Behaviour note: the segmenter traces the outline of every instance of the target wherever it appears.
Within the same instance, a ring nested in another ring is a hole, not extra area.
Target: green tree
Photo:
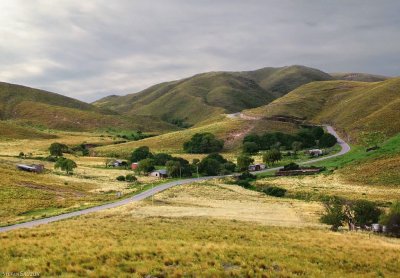
[[[138,166],[135,171],[139,173],[146,174],[150,173],[151,172],[155,169],[155,165],[154,160],[150,158],[145,158],[147,159],[140,160]]]
[[[190,153],[211,153],[220,151],[223,147],[225,141],[217,139],[214,137],[216,136],[211,133],[195,133],[197,134],[193,135],[190,141],[185,142],[183,146],[184,151]]]
[[[382,214],[380,218],[380,222],[382,225],[386,225],[392,233],[396,234],[400,234],[400,201],[397,201],[392,204],[388,213],[386,214]]]
[[[250,164],[254,162],[254,159],[248,155],[244,154],[238,156],[237,161],[237,165],[238,169],[240,172],[247,171]]]
[[[263,159],[264,163],[269,164],[274,164],[282,159],[282,155],[280,151],[276,149],[272,149],[274,150],[270,150],[265,153],[264,152]]]
[[[168,160],[166,164],[166,168],[169,176],[174,177],[180,177],[182,172],[182,166],[180,162],[176,160]]]
[[[153,156],[154,155],[150,152],[149,147],[145,146],[141,146],[133,151],[131,155],[130,160],[132,162],[137,162],[147,158],[152,158]]]
[[[259,145],[257,143],[253,142],[244,142],[243,145],[242,149],[244,153],[250,154],[254,154],[258,153],[259,149]]]
[[[332,147],[337,143],[337,138],[331,134],[327,133],[324,133],[319,140],[319,146],[323,148],[327,148]]]
[[[364,226],[366,225],[370,225],[374,223],[377,223],[382,212],[381,211],[373,202],[365,200],[356,200],[352,206],[352,210],[354,211],[354,221],[356,225]]]
[[[218,160],[210,158],[205,158],[199,163],[198,168],[199,166],[199,172],[205,175],[210,176],[215,176],[219,174],[221,170],[221,164]]]
[[[323,128],[319,126],[315,127],[313,127],[311,131],[312,134],[315,140],[319,140],[322,136],[325,133]]]
[[[61,169],[62,171],[66,171],[67,175],[68,174],[72,173],[74,168],[77,168],[77,165],[73,160],[62,157],[60,157],[55,164],[54,168],[57,169]]]
[[[302,142],[298,141],[296,141],[292,143],[292,147],[291,145],[293,151],[296,156],[298,152],[299,151],[301,150],[303,145]]]
[[[164,153],[156,153],[153,158],[155,163],[155,165],[164,166],[166,165],[167,161],[171,160],[172,158],[172,156],[168,154]]]
[[[335,231],[339,230],[337,229],[342,226],[344,221],[346,220],[346,216],[343,210],[343,202],[340,198],[336,197],[331,197],[330,199],[324,202],[323,203],[325,209],[325,213],[321,216],[320,220],[321,222],[326,224],[331,225],[331,230]]]
[[[68,151],[68,146],[64,144],[55,142],[50,145],[49,150],[51,156],[63,156],[63,153]]]

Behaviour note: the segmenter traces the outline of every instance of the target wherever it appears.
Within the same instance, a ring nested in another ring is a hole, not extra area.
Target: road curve
[[[179,185],[189,184],[195,182],[217,178],[227,177],[233,175],[228,175],[224,176],[212,176],[186,179],[182,180],[174,181],[162,184],[131,197],[111,203],[106,204],[78,211],[63,214],[55,216],[7,226],[4,227],[0,227],[0,232],[4,232],[14,230],[21,228],[31,228],[36,226],[83,215],[108,209],[117,207],[128,204],[132,202],[143,200],[169,188]],[[342,155],[350,151],[350,146],[346,142],[341,139],[332,127],[327,125],[326,128],[328,132],[336,137],[341,148],[341,151],[335,154],[315,159],[300,163],[301,164],[308,164],[317,162]],[[269,168],[261,171],[254,172],[254,174],[275,171],[280,169],[283,167],[277,167],[273,168]]]

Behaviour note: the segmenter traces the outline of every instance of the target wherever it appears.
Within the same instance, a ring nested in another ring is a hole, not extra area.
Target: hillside
[[[97,107],[106,108],[129,116],[140,115],[152,115],[168,121],[179,119],[189,124],[196,124],[209,118],[224,113],[232,113],[266,104],[299,86],[316,80],[332,80],[331,76],[318,70],[300,66],[292,66],[280,68],[264,68],[256,71],[236,72],[214,72],[199,74],[192,77],[176,81],[163,83],[153,86],[141,92],[124,96],[112,96],[104,98],[94,103]]]
[[[47,139],[56,138],[56,136],[54,135],[48,134],[35,130],[31,128],[18,126],[12,123],[4,122],[5,121],[0,121],[0,139]]]
[[[265,106],[245,111],[245,114],[269,118],[283,115],[286,117],[295,117],[300,118],[305,121],[317,123],[329,123],[348,135],[347,140],[357,139],[361,131],[381,131],[386,133],[386,135],[391,136],[400,132],[400,109],[400,78],[393,78],[380,82],[371,82],[335,81],[315,82],[304,85],[291,92],[285,96]]]
[[[370,82],[377,82],[387,80],[389,77],[384,76],[380,75],[376,75],[364,73],[330,73],[330,74],[334,79],[341,80],[353,81]]]
[[[18,85],[11,84],[0,82],[0,120],[11,120],[24,125],[37,126],[54,129],[80,131],[92,131],[98,129],[112,128],[123,129],[140,129],[144,131],[155,131],[174,130],[177,128],[152,117],[138,117],[131,119],[117,115],[117,113],[105,109],[101,109],[90,104],[54,93]]]

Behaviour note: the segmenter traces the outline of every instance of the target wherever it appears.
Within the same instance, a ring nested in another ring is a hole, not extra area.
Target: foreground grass
[[[326,276],[333,277],[351,276],[355,277],[398,276],[400,264],[398,257],[400,241],[362,234],[334,233],[327,230],[271,227],[237,221],[217,220],[202,218],[137,218],[130,216],[108,213],[60,222],[29,230],[23,230],[0,234],[0,242],[2,249],[0,256],[0,270],[9,272],[30,271],[40,272],[42,276],[54,276],[71,277],[76,276],[99,277],[144,277],[148,275],[163,277],[201,276],[206,277],[224,276],[271,277],[295,277],[299,276],[316,277]]]

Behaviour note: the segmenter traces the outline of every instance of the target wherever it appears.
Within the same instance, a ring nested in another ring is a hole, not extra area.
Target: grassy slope
[[[100,109],[92,105],[70,98],[57,94],[13,84],[4,83],[0,83],[0,118],[14,120],[22,124],[39,126],[49,128],[65,130],[76,130],[80,131],[87,130],[93,130],[102,128],[133,129],[140,129],[146,131],[158,131],[175,130],[176,128],[153,117],[136,117],[132,119],[120,116],[113,112],[104,109]]]
[[[229,119],[225,117],[217,117],[207,122],[203,122],[199,125],[188,129],[168,133],[153,137],[148,138],[138,141],[130,142],[126,143],[95,148],[96,155],[109,156],[118,156],[127,157],[132,151],[132,150],[140,146],[146,146],[150,147],[152,151],[158,152],[177,153],[183,153],[182,147],[184,142],[188,141],[195,133],[210,132],[216,135],[216,137],[225,140],[224,151],[227,152],[237,151],[244,136],[249,132],[262,133],[268,130],[271,131],[279,131],[288,133],[292,133],[297,130],[297,126],[289,123],[283,123],[266,120],[245,120],[237,118],[233,119]]]
[[[56,138],[56,136],[54,135],[44,133],[31,128],[18,126],[17,124],[1,121],[0,122],[0,139],[47,139]]]
[[[341,80],[355,81],[370,82],[377,82],[387,80],[389,77],[378,75],[369,74],[363,73],[330,73],[330,74],[334,79]]]
[[[303,66],[288,66],[290,67],[274,68],[265,68],[253,71],[244,72],[240,73],[240,74],[245,76],[254,80],[264,89],[271,92],[276,97],[280,97],[300,86],[307,83],[315,81],[320,81],[331,80],[332,78],[330,75],[317,69],[315,69]]]
[[[333,78],[325,73],[314,69],[298,66],[280,68],[266,68],[249,72],[213,72],[195,75],[195,76],[177,81],[158,84],[139,93],[120,97],[114,96],[108,97],[95,102],[95,105],[131,115],[156,115],[165,119],[177,118],[184,119],[189,123],[195,124],[222,113],[231,113],[263,105],[301,85],[315,80],[329,80]]]
[[[246,111],[247,114],[269,117],[277,115],[282,115],[299,117],[315,123],[330,123],[351,137],[345,139],[356,139],[360,131],[365,130],[379,130],[384,132],[389,136],[397,134],[400,130],[400,111],[398,108],[400,104],[400,78],[393,78],[385,81],[372,83],[362,82],[340,81],[313,82],[300,87],[283,97],[265,106]]]
[[[307,277],[341,277],[346,276],[357,277],[396,276],[400,267],[398,257],[399,240],[358,233],[336,233],[320,229],[312,229],[288,228],[264,226],[249,222],[218,220],[201,217],[183,217],[179,218],[157,217],[136,217],[133,211],[124,212],[110,211],[51,224],[29,230],[23,230],[0,234],[0,242],[2,249],[0,256],[0,268],[7,272],[38,271],[44,276],[143,277],[147,276],[164,277],[200,276],[205,277],[298,277],[299,275]]]
[[[0,160],[0,176],[1,180],[0,187],[0,218],[0,225],[22,221],[30,220],[34,217],[39,218],[47,215],[58,214],[69,210],[96,204],[110,199],[109,195],[91,193],[90,191],[96,188],[96,185],[86,182],[82,182],[70,181],[66,184],[64,179],[50,174],[35,174],[16,170],[15,164],[4,160]]]
[[[184,119],[189,123],[194,124],[204,120],[211,116],[218,115],[225,112],[229,113],[239,111],[245,108],[249,108],[270,102],[273,98],[253,81],[242,77],[238,77],[228,73],[207,73],[197,75],[193,77],[175,82],[171,82],[154,86],[142,92],[127,96],[101,100],[96,103],[98,106],[105,107],[126,113],[129,115],[154,115],[164,118],[177,118]]]
[[[331,168],[339,168],[338,172],[342,178],[350,182],[362,184],[375,185],[398,186],[400,185],[400,134],[389,139],[377,151],[366,152],[364,147],[354,146],[348,154],[319,163],[321,165]]]

